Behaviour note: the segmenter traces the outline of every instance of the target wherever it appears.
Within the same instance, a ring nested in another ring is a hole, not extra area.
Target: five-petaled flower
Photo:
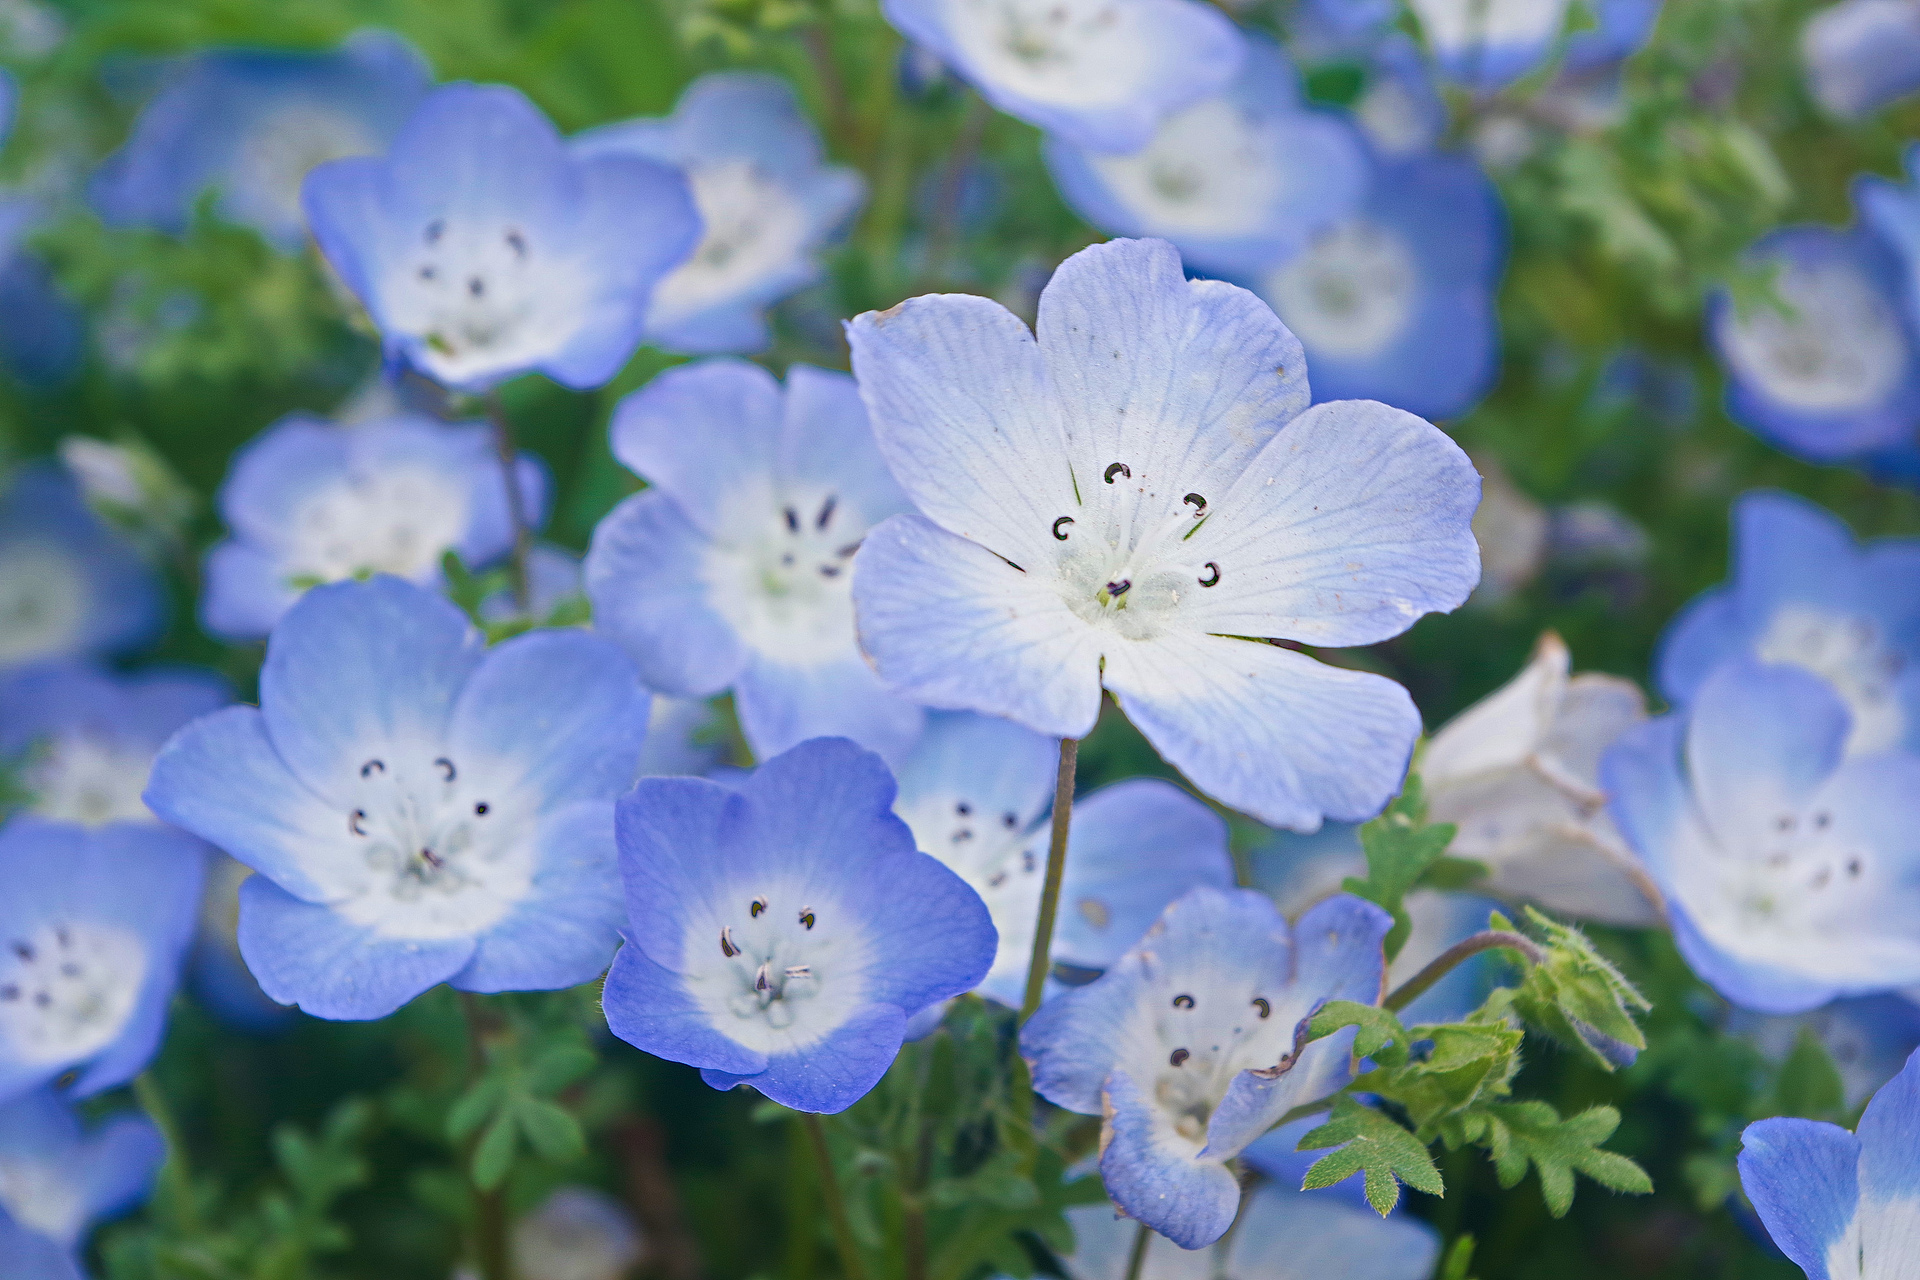
[[[134,1114],[117,1114],[89,1130],[54,1090],[42,1088],[0,1106],[0,1259],[10,1280],[85,1280],[79,1259],[88,1231],[95,1223],[132,1208],[147,1197],[167,1154],[161,1133],[147,1117]]]

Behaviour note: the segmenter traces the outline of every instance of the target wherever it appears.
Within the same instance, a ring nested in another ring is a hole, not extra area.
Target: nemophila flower
[[[52,463],[40,462],[17,467],[0,493],[0,670],[50,658],[103,656],[132,649],[152,638],[164,623],[164,602],[158,577],[125,542],[110,531],[87,506],[69,474]]]
[[[622,1280],[631,1274],[643,1251],[643,1241],[630,1211],[616,1198],[593,1187],[568,1185],[555,1189],[535,1212],[519,1219],[512,1230],[513,1273],[527,1280]]]
[[[159,1044],[184,951],[191,939],[202,879],[203,849],[185,833],[118,824],[92,829],[22,814],[0,829],[0,873],[9,889],[0,899],[0,1099],[12,1098],[48,1082],[72,1076],[71,1093],[82,1098],[126,1082],[144,1068]]]
[[[14,764],[14,781],[30,795],[25,810],[51,820],[95,826],[118,822],[158,825],[141,798],[154,757],[174,731],[231,700],[227,683],[212,674],[181,669],[118,676],[63,661],[27,668],[0,682],[0,759]]]
[[[121,1113],[88,1130],[54,1090],[36,1090],[0,1106],[0,1224],[10,1220],[12,1229],[34,1240],[9,1241],[7,1225],[0,1226],[0,1262],[6,1263],[9,1280],[76,1280],[84,1274],[77,1262],[89,1231],[97,1223],[135,1207],[148,1197],[167,1154],[161,1132],[143,1115]]]
[[[1839,1075],[1846,1109],[1858,1108],[1899,1071],[1920,1043],[1920,1007],[1905,995],[1882,995],[1836,1001],[1809,1013],[1789,1016],[1758,1015],[1736,1010],[1725,1026],[1728,1032],[1751,1041],[1776,1064],[1785,1062],[1804,1035],[1811,1034],[1827,1053]]]
[[[1190,268],[1210,272],[1254,272],[1302,247],[1312,233],[1352,212],[1366,190],[1371,168],[1357,129],[1343,117],[1303,105],[1296,72],[1277,47],[1264,39],[1252,38],[1238,78],[1223,90],[1166,115],[1143,148],[1113,155],[1052,135],[1045,144],[1046,161],[1066,201],[1088,221],[1112,234],[1157,236],[1174,243]]]
[[[1239,1184],[1226,1163],[1298,1103],[1316,1099],[1345,1083],[1351,1044],[1350,1032],[1304,1045],[1304,1019],[1329,999],[1376,1003],[1382,995],[1382,941],[1392,921],[1378,906],[1342,894],[1309,910],[1291,930],[1264,894],[1200,887],[1168,906],[1157,924],[1100,979],[1049,1000],[1024,1026],[1020,1042],[1039,1094],[1067,1110],[1103,1116],[1100,1167],[1109,1195],[1121,1209],[1189,1250],[1210,1244],[1227,1231],[1239,1203]]]
[[[1883,992],[1920,982],[1920,937],[1912,923],[1920,904],[1920,757],[1897,752],[1847,757],[1851,716],[1830,684],[1796,666],[1767,666],[1739,656],[1723,664],[1698,690],[1688,710],[1651,721],[1630,732],[1602,759],[1602,783],[1616,822],[1664,895],[1678,947],[1697,973],[1735,1004],[1765,1013],[1801,1013],[1837,998]]]
[[[881,9],[889,22],[909,40],[933,53],[998,109],[1079,146],[1108,152],[1131,152],[1146,144],[1163,117],[1228,85],[1239,69],[1245,42],[1227,17],[1209,6],[1189,0],[886,0]]]
[[[1313,828],[1320,820],[1370,817],[1399,784],[1420,720],[1403,688],[1374,675],[1324,665],[1257,636],[1322,645],[1362,645],[1399,633],[1424,611],[1456,607],[1476,581],[1479,557],[1468,526],[1479,488],[1467,457],[1429,423],[1375,402],[1307,406],[1306,368],[1296,339],[1253,295],[1225,283],[1186,281],[1176,251],[1163,241],[1116,241],[1079,252],[1058,269],[1040,299],[1038,337],[994,301],[963,295],[920,297],[850,324],[854,365],[883,455],[921,514],[900,514],[869,533],[856,565],[854,588],[862,644],[886,681],[927,704],[1002,715],[1048,735],[1083,737],[1093,727],[1104,684],[1154,745],[1202,790],[1271,824]]]
[[[630,920],[623,946],[606,981],[604,1000],[609,1026],[617,1036],[656,1056],[696,1066],[715,1089],[745,1084],[795,1110],[838,1113],[867,1093],[896,1058],[909,1017],[978,983],[992,964],[996,936],[986,907],[957,875],[915,848],[910,830],[893,814],[894,784],[881,759],[842,739],[818,739],[765,762],[734,788],[695,778],[643,778],[617,808],[620,858]]]
[[[1367,78],[1359,98],[1352,105],[1353,116],[1379,155],[1393,160],[1431,151],[1444,136],[1450,117],[1429,65],[1416,44],[1401,31],[1383,34],[1370,50]]]
[[[160,817],[203,837],[258,872],[240,887],[239,948],[267,995],[326,1019],[377,1019],[439,982],[478,992],[555,989],[591,979],[605,967],[617,942],[620,909],[615,877],[611,801],[629,785],[645,730],[648,697],[617,647],[582,630],[534,631],[489,648],[445,598],[390,576],[315,588],[289,611],[268,640],[259,707],[233,707],[201,719],[174,737],[156,761],[146,800]]]
[[[1409,0],[1434,59],[1449,79],[1483,90],[1494,90],[1524,76],[1545,60],[1566,27],[1569,0]]]
[[[0,68],[0,145],[4,145],[11,131],[18,102],[18,83],[11,73]]]
[[[817,736],[846,736],[896,761],[920,734],[924,713],[910,698],[888,688],[861,657],[850,589],[854,556],[874,523],[911,508],[878,452],[854,381],[846,375],[795,365],[784,388],[759,366],[715,359],[667,371],[621,402],[612,425],[613,454],[652,486],[618,506],[597,528],[584,570],[597,627],[627,646],[649,687],[678,697],[705,697],[732,688],[745,740],[762,759]]]
[[[1022,1003],[1039,909],[1049,833],[1042,821],[1051,807],[1058,743],[1011,722],[969,713],[935,713],[918,745],[900,767],[897,812],[907,823],[919,847],[955,870],[987,903],[1000,939],[994,965],[979,989],[1012,1008]],[[1235,882],[1226,826],[1207,806],[1166,781],[1138,777],[1097,790],[1075,804],[1052,953],[1053,963],[1093,975],[1109,966],[1151,926],[1167,904],[1197,884],[1229,889]]]
[[[1920,11],[1904,0],[1841,0],[1817,10],[1808,17],[1799,42],[1810,94],[1830,114],[1846,119],[1862,117],[1920,89]]]
[[[1802,667],[1824,678],[1844,702],[1852,720],[1849,753],[1870,753],[1900,746],[1920,752],[1920,539],[1898,538],[1858,544],[1844,522],[1814,504],[1790,494],[1762,490],[1740,495],[1733,507],[1732,569],[1728,582],[1700,594],[1674,617],[1661,640],[1656,665],[1661,692],[1675,704],[1690,704],[1715,669],[1739,655]]]
[[[1749,249],[1745,262],[1755,270],[1772,268],[1772,299],[1739,308],[1723,293],[1709,305],[1708,325],[1727,377],[1726,408],[1731,417],[1766,440],[1798,456],[1823,462],[1865,458],[1909,445],[1920,416],[1920,366],[1900,302],[1904,273],[1897,253],[1863,228],[1796,226],[1773,231]]]
[[[1824,1122],[1791,1117],[1766,1118],[1745,1128],[1738,1164],[1741,1183],[1775,1244],[1813,1280],[1899,1280],[1913,1269],[1915,1219],[1920,1213],[1920,1057],[1918,1053],[1868,1104],[1854,1133]]]
[[[1470,409],[1491,388],[1498,371],[1498,330],[1494,302],[1505,259],[1504,213],[1495,190],[1476,164],[1465,156],[1431,153],[1380,165],[1364,204],[1352,215],[1322,230],[1298,253],[1259,276],[1253,284],[1303,346],[1316,401],[1370,398],[1431,418],[1453,417]]]
[[[300,202],[302,180],[318,163],[382,151],[428,91],[433,75],[417,51],[392,33],[368,30],[349,37],[338,50],[322,53],[224,49],[200,53],[175,68],[142,112],[123,146],[106,160],[89,185],[90,202],[108,224],[185,231],[202,196],[211,188],[217,193],[215,208],[228,221],[254,227],[283,251],[298,251],[307,233]]]
[[[821,141],[786,80],[756,72],[717,72],[700,77],[685,91],[670,118],[632,120],[590,129],[570,143],[576,156],[636,155],[674,166],[685,172],[704,230],[694,254],[658,283],[647,323],[648,340],[667,349],[699,354],[758,351],[771,342],[765,312],[770,305],[821,276],[818,252],[847,222],[864,197],[864,179],[853,169],[825,164]]]
[[[454,84],[435,89],[401,128],[385,155],[334,160],[311,171],[302,190],[308,222],[327,260],[380,328],[387,357],[454,389],[481,391],[519,373],[537,370],[572,388],[603,384],[622,366],[640,341],[655,287],[695,247],[702,229],[685,179],[670,167],[634,156],[574,157],[549,121],[521,93],[507,87]]]
[[[1536,902],[1555,912],[1629,926],[1648,926],[1660,918],[1660,894],[1606,815],[1598,768],[1603,751],[1646,718],[1645,697],[1630,680],[1598,673],[1570,674],[1570,653],[1552,632],[1542,635],[1529,662],[1511,681],[1455,717],[1432,738],[1419,766],[1429,800],[1429,820],[1458,827],[1449,852],[1488,867],[1487,889],[1507,897]]]
[[[442,584],[444,554],[454,550],[469,567],[480,567],[509,553],[514,539],[509,498],[490,429],[483,424],[446,425],[416,416],[395,417],[344,427],[298,414],[280,421],[238,451],[216,499],[231,535],[208,553],[201,613],[207,630],[234,641],[264,636],[308,587],[381,572],[433,587]],[[547,481],[541,463],[524,453],[515,464],[524,510],[536,526],[545,519]]]

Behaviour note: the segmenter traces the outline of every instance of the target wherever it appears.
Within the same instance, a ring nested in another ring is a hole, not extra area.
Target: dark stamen
[[[444,861],[429,848],[423,847],[420,851],[421,856],[429,865],[437,870],[444,866]]]
[[[382,760],[376,759],[370,759],[360,767],[360,774],[364,780],[376,773],[385,773],[385,766]]]
[[[1002,815],[1002,822],[1005,827],[1011,830],[1017,828],[1019,824],[1018,816],[1013,812],[1008,812]]]
[[[472,297],[477,298],[484,296],[486,288],[484,280],[480,277],[474,276],[468,280],[468,291]]]
[[[527,246],[524,236],[517,230],[509,230],[505,236],[506,243],[512,248],[518,257],[525,258],[527,251]]]
[[[799,533],[800,524],[798,514],[792,506],[786,506],[783,511],[785,522],[790,533]]]
[[[732,941],[729,927],[723,927],[720,933],[720,945],[724,957],[731,958],[740,954],[740,950]]]
[[[1172,1000],[1173,1007],[1180,1009],[1191,1009],[1195,1007],[1195,998],[1190,994],[1178,994]]]
[[[1183,502],[1193,507],[1196,516],[1204,514],[1208,505],[1206,498],[1197,492],[1190,492],[1183,498]]]
[[[816,518],[815,523],[816,530],[824,531],[833,516],[837,503],[837,496],[829,495],[823,504]]]
[[[444,781],[450,782],[454,780],[457,772],[453,763],[444,756],[434,761],[434,766],[442,771]]]
[[[36,953],[32,946],[24,942],[17,941],[12,944],[13,950],[20,960],[30,963],[34,961]]]
[[[798,917],[799,922],[809,931],[814,928],[816,921],[816,915],[810,907],[803,907]]]
[[[1053,522],[1052,529],[1053,536],[1057,539],[1064,541],[1068,539],[1069,535],[1063,531],[1063,526],[1077,523],[1073,517],[1062,515]]]
[[[1110,597],[1117,599],[1131,589],[1131,580],[1123,579],[1116,582],[1110,582],[1106,584],[1106,590]]]
[[[971,804],[964,800],[955,803],[955,812],[961,816],[970,816],[973,811]]]
[[[428,224],[425,230],[425,239],[428,244],[437,243],[444,233],[444,221],[437,219]]]
[[[1169,1057],[1170,1066],[1181,1067],[1191,1056],[1189,1050],[1183,1047],[1174,1049]]]
[[[362,824],[366,818],[366,811],[357,808],[350,816],[348,825],[351,833],[358,836],[363,836],[367,834]]]
[[[474,812],[477,816],[486,816],[490,811],[490,803],[483,801],[475,803]]]
[[[829,565],[821,565],[819,568],[820,575],[827,578],[833,578],[838,576],[842,571],[839,566]]]
[[[1113,462],[1105,469],[1104,478],[1106,483],[1113,484],[1117,474],[1130,479],[1131,475],[1130,467],[1121,462]]]
[[[1216,562],[1208,561],[1204,567],[1210,572],[1210,576],[1202,576],[1197,580],[1203,588],[1211,587],[1217,585],[1221,579],[1221,571]]]
[[[1271,1004],[1267,999],[1260,997],[1255,997],[1251,1002],[1258,1012],[1258,1016],[1263,1020],[1269,1018],[1272,1012]]]
[[[751,918],[756,918],[768,909],[768,904],[765,896],[759,896],[752,900],[749,910]]]

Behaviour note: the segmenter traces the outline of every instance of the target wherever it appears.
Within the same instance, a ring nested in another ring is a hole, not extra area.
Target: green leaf
[[[1304,1151],[1344,1144],[1308,1168],[1302,1189],[1311,1190],[1332,1186],[1359,1171],[1365,1172],[1365,1193],[1370,1205],[1384,1217],[1396,1206],[1401,1182],[1435,1196],[1444,1194],[1444,1182],[1424,1143],[1388,1117],[1343,1095],[1335,1101],[1332,1118],[1303,1136],[1298,1147]]]
[[[1564,1217],[1574,1198],[1574,1173],[1582,1174],[1612,1190],[1629,1194],[1649,1194],[1653,1183],[1638,1165],[1623,1155],[1598,1149],[1619,1124],[1619,1113],[1610,1106],[1596,1106],[1565,1120],[1546,1102],[1530,1101],[1490,1105],[1471,1117],[1470,1132],[1491,1154],[1500,1186],[1508,1189],[1520,1183],[1530,1165],[1539,1176],[1543,1198],[1552,1217]]]
[[[1647,1044],[1634,1015],[1652,1008],[1649,1002],[1577,929],[1558,923],[1529,907],[1528,920],[1547,953],[1540,962],[1529,966],[1524,979],[1511,998],[1512,1007],[1529,1023],[1609,1072],[1630,1061]]]
[[[1802,1027],[1793,1048],[1781,1066],[1766,1114],[1838,1121],[1846,1110],[1844,1082],[1829,1052],[1811,1027]]]
[[[471,1172],[475,1185],[483,1191],[493,1191],[504,1181],[511,1168],[518,1146],[518,1131],[511,1113],[503,1111],[495,1115],[474,1152],[471,1164]]]
[[[580,1158],[586,1151],[585,1135],[574,1117],[555,1103],[543,1099],[524,1097],[515,1105],[514,1116],[536,1152],[551,1163],[563,1163]]]
[[[506,1094],[505,1081],[498,1075],[490,1073],[481,1077],[456,1101],[447,1114],[446,1129],[449,1140],[455,1143],[463,1142],[476,1132],[498,1109]]]
[[[587,1075],[598,1063],[598,1057],[590,1048],[579,1044],[559,1044],[544,1050],[533,1059],[527,1070],[526,1084],[531,1093],[550,1096]]]
[[[1392,1011],[1343,1000],[1327,1002],[1309,1021],[1309,1038],[1315,1040],[1323,1038],[1347,1026],[1359,1027],[1352,1050],[1356,1056],[1373,1059],[1384,1066],[1398,1066],[1406,1061],[1410,1036]]]
[[[1410,772],[1400,793],[1379,816],[1358,829],[1369,873],[1364,880],[1349,877],[1342,888],[1385,908],[1396,920],[1385,941],[1385,953],[1389,962],[1399,953],[1411,931],[1411,921],[1404,908],[1404,899],[1445,852],[1456,831],[1450,823],[1429,825],[1425,823],[1426,806],[1419,774]]]
[[[1446,1252],[1435,1280],[1470,1280],[1469,1274],[1476,1243],[1473,1234],[1463,1234],[1455,1239]]]

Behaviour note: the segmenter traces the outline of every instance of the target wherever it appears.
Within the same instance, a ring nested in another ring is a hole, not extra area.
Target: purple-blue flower
[[[161,1133],[144,1115],[119,1113],[89,1130],[53,1090],[37,1090],[0,1106],[0,1259],[10,1280],[80,1280],[84,1275],[79,1255],[93,1225],[131,1209],[147,1199],[167,1153]]]
[[[1625,735],[1603,758],[1601,778],[1613,819],[1664,894],[1676,942],[1695,972],[1736,1005],[1767,1013],[1798,1013],[1840,997],[1880,993],[1920,982],[1920,791],[1920,758],[1901,752],[1847,755],[1853,718],[1832,685],[1797,666],[1765,665],[1743,656],[1728,659],[1700,685],[1687,709],[1648,722]]]
[[[429,90],[432,73],[414,47],[389,32],[367,30],[349,37],[338,50],[324,53],[224,50],[202,52],[173,69],[154,98],[146,105],[123,146],[105,161],[90,183],[89,200],[108,225],[153,227],[176,233],[185,230],[203,193],[217,191],[216,210],[228,221],[253,227],[283,251],[298,251],[307,233],[300,202],[301,182],[316,164],[383,151]]]
[[[842,739],[819,739],[767,761],[734,788],[697,778],[644,778],[618,806],[618,833],[629,920],[624,944],[606,981],[604,1003],[613,1033],[646,1052],[697,1067],[715,1089],[745,1084],[796,1111],[844,1111],[872,1088],[897,1055],[910,1016],[976,985],[992,965],[996,935],[986,907],[957,875],[914,847],[913,836],[893,811],[895,784],[880,758]]]
[[[120,823],[92,829],[21,814],[0,828],[0,874],[9,890],[0,900],[0,1099],[9,1099],[73,1072],[72,1096],[85,1097],[126,1082],[146,1066],[159,1044],[185,949],[192,938],[202,879],[203,849],[187,834]]]
[[[899,32],[952,68],[996,108],[1078,146],[1106,152],[1131,152],[1145,145],[1164,116],[1225,87],[1239,70],[1244,42],[1230,20],[1209,5],[1184,0],[884,0],[881,11]]]
[[[1432,55],[1447,78],[1483,90],[1495,90],[1527,74],[1546,59],[1565,29],[1570,0],[1408,0]]]
[[[238,451],[216,500],[231,534],[207,553],[202,619],[209,632],[234,641],[263,637],[304,591],[316,585],[382,572],[426,586],[441,586],[444,553],[454,550],[468,567],[479,568],[505,555],[514,543],[509,498],[490,430],[485,424],[448,425],[406,415],[341,427],[301,414],[278,422]],[[516,464],[524,511],[534,526],[544,522],[548,479],[539,461],[523,453]]]
[[[1226,1232],[1240,1203],[1239,1184],[1227,1163],[1295,1105],[1322,1097],[1347,1081],[1351,1032],[1304,1045],[1305,1019],[1328,1000],[1376,1003],[1382,995],[1382,943],[1392,921],[1381,908],[1343,893],[1309,910],[1291,930],[1269,899],[1255,891],[1200,887],[1169,905],[1158,923],[1099,980],[1044,1003],[1021,1032],[1021,1052],[1031,1064],[1036,1091],[1065,1110],[1103,1116],[1100,1169],[1110,1196],[1125,1212],[1190,1250],[1210,1244]]]
[[[617,944],[620,906],[614,859],[612,800],[629,786],[645,731],[648,696],[617,646],[578,629],[533,631],[488,649],[457,608],[440,596],[390,576],[315,588],[288,612],[269,638],[259,708],[235,706],[201,719],[174,737],[157,760],[145,799],[159,816],[212,842],[257,872],[240,889],[239,949],[267,995],[323,1018],[380,1018],[441,981],[476,992],[554,989],[587,981],[603,970]]]
[[[1814,1120],[1779,1116],[1747,1126],[1738,1165],[1742,1185],[1775,1244],[1813,1280],[1896,1280],[1912,1272],[1915,1233],[1920,1230],[1920,1052],[1868,1103],[1855,1132]]]
[[[648,341],[667,349],[699,354],[760,351],[770,344],[766,308],[820,277],[819,251],[844,227],[864,197],[865,182],[857,170],[825,164],[821,141],[786,80],[758,72],[715,72],[699,78],[685,91],[670,118],[628,120],[588,130],[571,140],[576,156],[633,155],[672,165],[685,173],[705,231],[693,255],[658,283],[647,323]]]
[[[1806,70],[1808,91],[1827,112],[1846,120],[1868,115],[1920,88],[1920,12],[1904,0],[1843,0],[1817,9],[1808,17],[1801,34],[1800,53]]]
[[[898,760],[920,734],[924,714],[912,699],[887,687],[862,658],[856,641],[851,588],[853,558],[872,525],[911,507],[875,447],[866,412],[851,377],[800,365],[791,367],[784,387],[758,366],[731,360],[712,360],[667,371],[620,403],[612,427],[613,454],[650,483],[650,489],[623,502],[598,526],[584,569],[597,627],[627,647],[649,687],[673,696],[704,697],[732,689],[745,739],[759,758],[771,757],[815,736],[847,736],[891,760]]]
[[[610,379],[637,348],[657,283],[692,251],[702,230],[685,177],[665,165],[633,156],[575,157],[546,117],[515,89],[461,83],[434,89],[401,129],[384,156],[332,160],[309,173],[302,193],[309,224],[326,258],[378,326],[389,362],[413,368],[450,388],[476,392],[535,369],[572,388],[592,388]]]
[[[1312,829],[1323,819],[1369,818],[1399,786],[1421,720],[1404,688],[1375,675],[1324,665],[1261,637],[1325,646],[1365,645],[1400,633],[1424,612],[1456,608],[1478,579],[1478,550],[1469,528],[1480,485],[1466,454],[1426,421],[1376,402],[1342,402],[1311,407],[1301,344],[1256,296],[1226,283],[1185,279],[1177,251],[1162,241],[1116,241],[1079,252],[1060,266],[1040,298],[1038,336],[994,301],[966,295],[924,296],[851,322],[852,359],[882,453],[919,512],[895,516],[869,533],[854,568],[860,641],[884,680],[929,705],[1003,715],[1046,735],[1082,737],[1092,729],[1106,687],[1153,744],[1201,790],[1270,824]]]

